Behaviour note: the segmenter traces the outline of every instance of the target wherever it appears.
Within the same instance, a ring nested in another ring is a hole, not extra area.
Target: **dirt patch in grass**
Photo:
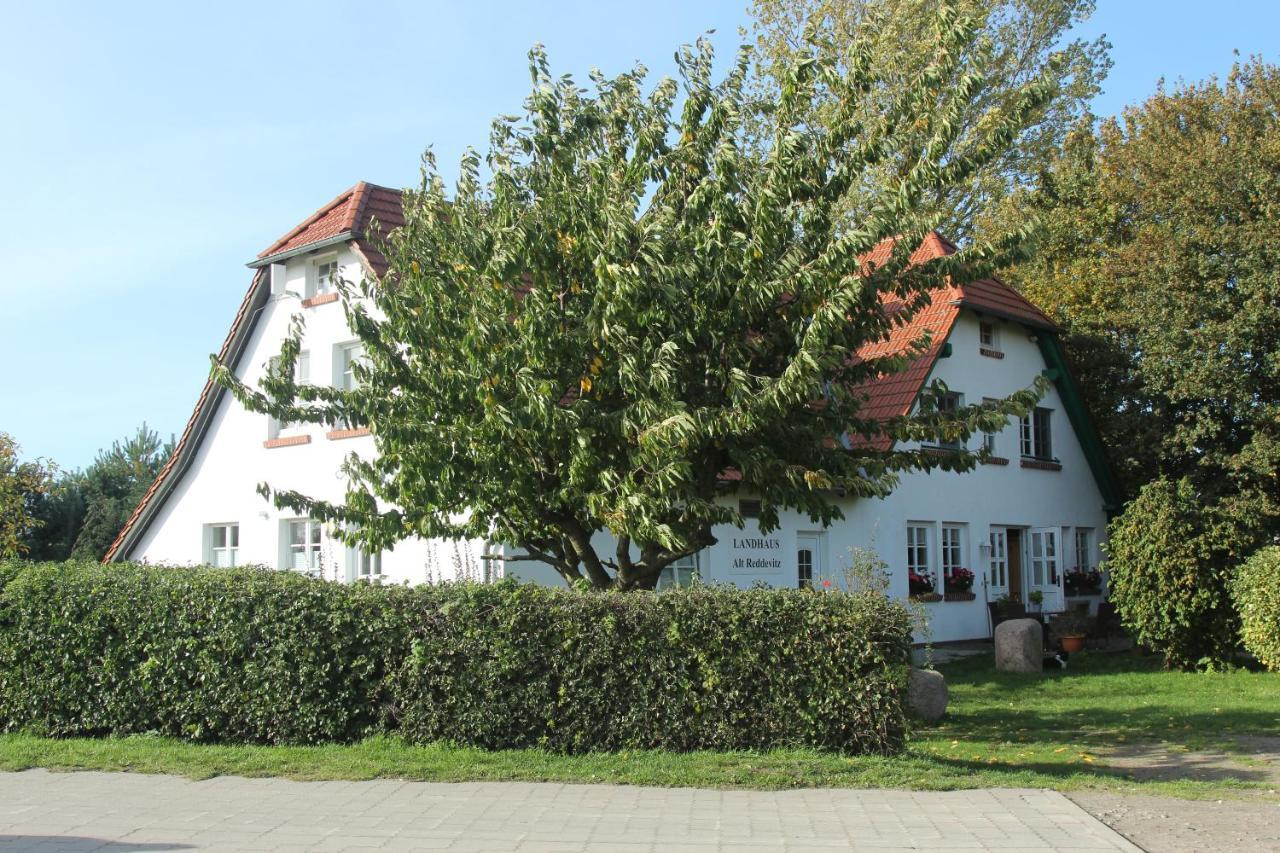
[[[1280,802],[1267,799],[1189,800],[1158,796],[1122,794],[1098,791],[1077,791],[1066,794],[1070,799],[1150,853],[1169,853],[1187,851],[1280,851]]]
[[[1253,748],[1242,748],[1243,758],[1239,755],[1214,749],[1191,749],[1180,745],[1164,743],[1136,743],[1111,748],[1100,752],[1100,757],[1106,766],[1119,770],[1136,781],[1176,781],[1191,780],[1213,782],[1239,781],[1272,784],[1280,788],[1280,754]],[[1280,741],[1280,738],[1242,737],[1237,741]]]

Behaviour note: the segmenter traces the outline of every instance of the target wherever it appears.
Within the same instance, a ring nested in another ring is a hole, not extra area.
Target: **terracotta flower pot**
[[[1060,637],[1060,641],[1063,651],[1072,654],[1082,651],[1084,647],[1085,639],[1085,635],[1069,635]]]

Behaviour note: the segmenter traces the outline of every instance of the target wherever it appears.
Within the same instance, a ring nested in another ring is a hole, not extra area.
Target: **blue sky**
[[[737,44],[737,27],[747,23],[746,0],[647,0],[643,3],[519,2],[248,3],[225,0],[216,4],[45,2],[10,6],[5,13],[7,44],[0,56],[0,173],[5,203],[0,204],[0,323],[9,369],[0,374],[0,430],[14,435],[26,456],[43,456],[74,469],[145,420],[164,434],[180,433],[250,278],[243,264],[309,213],[359,179],[398,187],[416,182],[420,154],[430,144],[448,169],[466,145],[483,146],[492,116],[517,111],[528,86],[526,52],[534,42],[546,43],[555,69],[584,77],[591,65],[616,73],[641,60],[655,73],[671,72],[673,49],[711,28],[722,52]],[[1099,11],[1080,33],[1108,35],[1116,65],[1094,110],[1107,115],[1150,94],[1159,78],[1195,80],[1230,69],[1234,50],[1275,61],[1280,5],[1268,0],[1099,0]]]

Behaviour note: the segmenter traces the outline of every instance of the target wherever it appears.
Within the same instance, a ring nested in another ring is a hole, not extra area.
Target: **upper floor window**
[[[956,392],[946,392],[935,397],[935,405],[938,412],[943,415],[954,416],[959,412],[963,402],[962,395]],[[940,435],[937,440],[937,446],[955,450],[963,449],[963,442],[958,439],[947,439]]]
[[[990,456],[996,456],[996,433],[983,433],[983,448]],[[983,398],[983,404],[984,408],[993,408],[1000,402],[992,398]]]
[[[233,567],[238,565],[238,551],[239,543],[238,524],[215,524],[207,526],[207,539],[208,545],[205,557],[207,563],[212,566],[219,567]]]
[[[999,326],[993,321],[984,320],[979,322],[979,343],[980,349],[989,353],[998,353],[1001,351],[1000,346]]]
[[[327,294],[335,292],[339,269],[336,257],[332,257],[317,259],[314,263],[306,294],[308,298]]]
[[[319,571],[321,567],[321,544],[322,530],[320,522],[310,519],[296,519],[285,522],[285,531],[284,568],[312,572]]]
[[[1045,460],[1053,460],[1051,432],[1051,410],[1043,407],[1037,407],[1032,413],[1022,418],[1020,431],[1021,439],[1021,456]]]
[[[364,352],[363,345],[357,342],[338,345],[335,349],[335,385],[343,391],[352,391],[359,385],[355,373],[355,365],[363,358]]]

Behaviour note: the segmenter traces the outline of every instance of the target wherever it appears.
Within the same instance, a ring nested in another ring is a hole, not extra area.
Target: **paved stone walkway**
[[[459,851],[653,851],[659,853],[730,851],[935,850],[1140,851],[1059,793],[1037,790],[991,790],[928,793],[897,791],[813,790],[769,792],[518,783],[313,782],[225,777],[198,782],[167,776],[89,772],[59,773],[36,770],[0,774],[0,850],[7,851],[258,851],[438,850]]]

